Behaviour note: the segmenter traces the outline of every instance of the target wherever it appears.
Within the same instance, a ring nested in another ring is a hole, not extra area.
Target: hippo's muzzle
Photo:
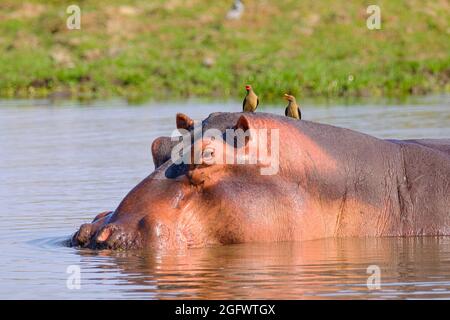
[[[92,249],[109,249],[113,250],[122,249],[137,249],[142,247],[142,242],[140,234],[136,229],[132,232],[126,230],[126,228],[121,225],[113,223],[107,223],[108,219],[112,212],[108,212],[108,214],[96,219],[91,223],[87,223],[80,226],[79,230],[71,237],[71,245],[75,247],[89,248]]]

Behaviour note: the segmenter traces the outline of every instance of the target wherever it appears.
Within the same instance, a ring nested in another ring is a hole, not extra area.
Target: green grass
[[[0,97],[44,97],[50,95],[74,96],[80,98],[98,98],[121,96],[129,99],[202,97],[223,98],[242,98],[244,84],[251,83],[262,99],[278,99],[285,91],[301,96],[343,97],[416,95],[437,92],[450,92],[450,6],[448,1],[377,1],[381,8],[382,30],[367,30],[366,25],[366,7],[372,2],[357,1],[278,0],[247,0],[245,14],[240,21],[228,21],[224,17],[232,1],[180,0],[138,0],[134,1],[96,0],[76,1],[82,9],[81,30],[67,30],[65,8],[74,1],[22,1],[7,0],[0,2]]]

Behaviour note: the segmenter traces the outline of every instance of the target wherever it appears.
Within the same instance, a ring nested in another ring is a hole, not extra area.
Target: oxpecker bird
[[[301,119],[301,112],[299,107],[294,96],[286,94],[284,94],[284,98],[288,101],[288,104],[285,110],[285,115],[296,119]]]
[[[246,85],[245,88],[247,92],[243,102],[243,112],[255,112],[257,107],[259,103],[259,101],[258,97],[254,92],[251,86],[250,85]]]

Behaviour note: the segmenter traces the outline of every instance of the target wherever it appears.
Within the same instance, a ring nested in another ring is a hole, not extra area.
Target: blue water
[[[170,134],[175,127],[175,112],[183,112],[195,119],[200,119],[215,111],[240,111],[240,102],[212,103],[197,102],[171,103],[151,103],[135,106],[119,101],[98,102],[85,105],[67,102],[9,100],[0,103],[0,298],[51,299],[164,298],[290,298],[294,299],[363,298],[450,298],[450,238],[407,238],[324,240],[295,243],[238,245],[170,253],[144,252],[96,252],[65,247],[62,242],[81,224],[90,221],[97,213],[115,208],[128,191],[153,170],[150,149],[151,142],[157,136]],[[302,104],[305,119],[346,127],[384,138],[450,137],[450,96],[439,96],[407,103],[371,104],[346,106],[338,104],[323,105],[312,102]],[[367,285],[369,265],[378,266],[380,271],[380,289],[371,290]],[[80,289],[68,287],[67,282],[70,276],[66,271],[72,265],[78,267],[81,273]],[[284,114],[284,109],[269,105],[263,111]]]

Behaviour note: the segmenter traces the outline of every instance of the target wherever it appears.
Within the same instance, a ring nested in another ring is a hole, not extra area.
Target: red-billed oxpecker
[[[247,93],[243,101],[243,112],[255,112],[257,107],[259,104],[259,99],[257,95],[254,92],[251,86],[246,84],[245,88],[247,92]]]
[[[288,104],[285,110],[285,116],[291,117],[297,119],[301,119],[301,112],[299,107],[294,96],[286,94],[284,94],[284,98],[288,101]]]

